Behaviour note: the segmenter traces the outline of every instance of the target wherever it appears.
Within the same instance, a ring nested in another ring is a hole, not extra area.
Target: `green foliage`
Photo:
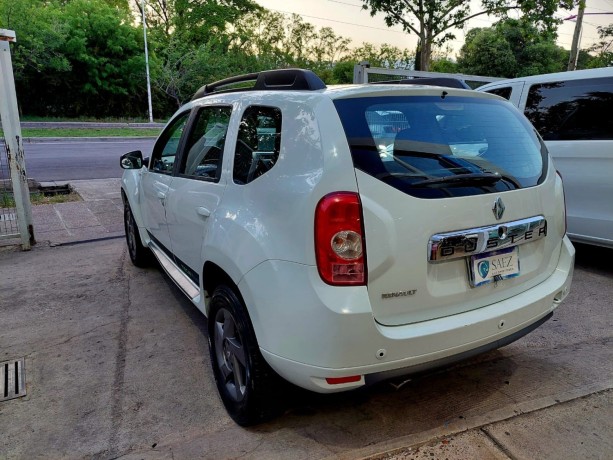
[[[471,74],[509,78],[562,71],[565,67],[565,61],[568,57],[564,50],[555,44],[555,36],[547,30],[541,31],[534,26],[523,20],[508,19],[501,21],[489,28],[472,29],[468,32],[458,60],[460,71]]]
[[[38,73],[49,70],[56,72],[66,72],[71,70],[71,65],[67,58],[62,54],[61,47],[65,40],[67,32],[67,25],[64,20],[60,9],[53,3],[45,5],[41,4],[40,0],[0,0],[0,27],[15,30],[17,39],[11,50],[15,77],[17,81],[21,81],[29,77],[31,73]]]
[[[418,49],[419,57],[416,68],[423,70],[428,70],[431,58],[433,46],[439,46],[455,38],[453,30],[462,27],[469,19],[483,15],[498,16],[506,19],[509,12],[514,11],[521,11],[524,19],[535,24],[540,29],[552,34],[560,20],[553,15],[560,8],[571,9],[577,0],[481,0],[480,9],[475,12],[472,8],[473,2],[457,0],[429,0],[425,2],[421,0],[362,0],[364,9],[369,10],[372,16],[379,13],[383,14],[388,26],[401,25],[405,32],[416,34],[419,40]]]
[[[288,16],[263,9],[253,0],[147,0],[145,10],[154,114],[158,117],[165,117],[191,98],[194,92],[203,85],[229,76],[275,68],[298,67],[313,69],[327,84],[352,82],[354,62],[368,59],[374,67],[404,68],[412,65],[413,57],[407,51],[387,45],[377,47],[366,43],[352,51],[349,39],[340,36],[330,27],[317,28],[297,15]],[[11,45],[19,104],[22,115],[52,117],[146,117],[147,104],[141,0],[0,0],[0,27],[16,30],[17,43]]]
[[[588,63],[588,67],[592,68],[613,66],[613,24],[609,24],[608,26],[600,26],[597,28],[599,35],[599,42],[596,43],[588,50],[596,56]]]
[[[340,84],[349,84],[353,82],[353,78],[354,68],[355,63],[352,61],[343,61],[336,64],[333,69],[333,75],[331,83]]]
[[[17,92],[22,112],[33,115],[52,115],[75,116],[86,115],[103,116],[122,112],[127,115],[144,112],[147,100],[143,98],[144,76],[144,62],[142,39],[138,30],[131,23],[132,19],[124,1],[96,0],[48,1],[34,0],[0,0],[0,21],[3,27],[16,30],[17,42],[13,48]]]
[[[348,58],[356,62],[368,61],[372,67],[379,67],[391,69],[403,69],[410,68],[414,62],[413,55],[407,50],[401,50],[400,48],[387,44],[383,44],[378,47],[370,43],[363,43],[361,46],[351,51]]]
[[[433,59],[430,65],[430,71],[444,73],[459,73],[459,66],[457,62],[452,61],[445,57]]]

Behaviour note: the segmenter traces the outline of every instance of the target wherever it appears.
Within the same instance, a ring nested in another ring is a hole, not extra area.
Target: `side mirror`
[[[125,154],[120,157],[120,164],[121,168],[126,169],[141,169],[144,163],[142,153],[139,149],[135,151],[132,151]],[[148,158],[147,163],[148,165]]]

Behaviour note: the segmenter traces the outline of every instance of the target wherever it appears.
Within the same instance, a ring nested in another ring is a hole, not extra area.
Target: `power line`
[[[346,5],[352,6],[360,8],[362,8],[362,5],[361,5],[350,3],[345,2],[337,0],[326,0],[332,3],[334,3]]]
[[[295,14],[299,16],[312,19],[316,19],[326,21],[343,24],[345,25],[349,25],[366,28],[383,31],[397,33],[405,34],[405,31],[399,31],[391,29],[387,29],[348,22],[336,20],[314,16],[298,13],[279,10],[268,8],[269,10],[284,14]]]

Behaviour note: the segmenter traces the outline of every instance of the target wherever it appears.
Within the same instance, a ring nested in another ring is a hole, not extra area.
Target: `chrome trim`
[[[428,244],[428,262],[437,262],[455,259],[515,246],[534,241],[545,237],[547,233],[547,222],[544,216],[537,216],[490,226],[436,234],[431,237]]]
[[[200,293],[199,287],[195,285],[191,279],[180,270],[161,248],[159,248],[153,241],[149,241],[149,246],[163,268],[169,276],[185,294],[189,297],[192,302],[195,302]]]

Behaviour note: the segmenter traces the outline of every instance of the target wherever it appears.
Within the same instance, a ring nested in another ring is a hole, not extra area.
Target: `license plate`
[[[520,268],[519,261],[519,248],[517,246],[500,250],[471,256],[469,260],[469,274],[471,286],[476,287],[488,283],[518,276]]]

